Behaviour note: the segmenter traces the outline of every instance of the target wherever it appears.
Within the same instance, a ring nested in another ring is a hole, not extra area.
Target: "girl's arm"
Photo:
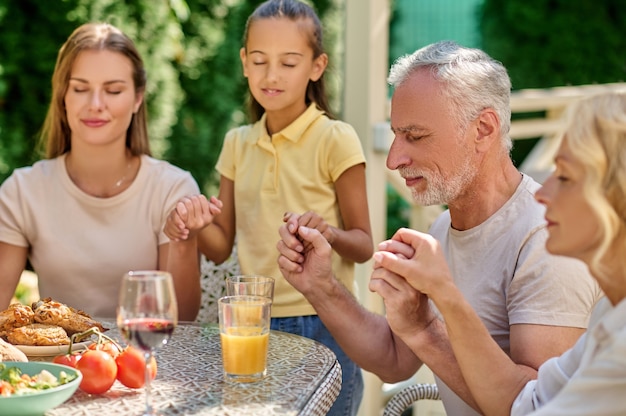
[[[205,227],[198,235],[198,247],[200,251],[208,259],[218,264],[223,262],[228,259],[232,251],[235,237],[235,212],[234,189],[234,182],[221,175],[220,184],[220,189],[218,199],[222,202],[221,213],[214,218],[212,223]]]
[[[332,227],[333,239],[329,241],[332,247],[340,256],[358,263],[362,263],[370,259],[373,253],[373,245],[370,221],[367,198],[365,168],[365,164],[359,164],[349,168],[339,177],[335,183],[340,214],[343,222],[344,229]]]

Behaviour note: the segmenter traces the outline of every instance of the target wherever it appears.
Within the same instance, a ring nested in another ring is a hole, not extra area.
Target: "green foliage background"
[[[626,81],[626,6],[625,0],[584,0],[580,1],[564,0],[528,0],[520,1],[484,0],[480,15],[483,49],[506,66],[509,71],[514,89],[535,88]]]
[[[261,1],[226,0],[0,0],[0,182],[10,175],[14,168],[31,164],[41,157],[34,151],[50,98],[50,81],[59,48],[76,26],[89,21],[105,21],[116,25],[134,40],[144,59],[148,75],[147,97],[151,143],[154,154],[190,171],[205,191],[210,191],[217,184],[214,169],[224,135],[229,128],[246,122],[244,111],[247,84],[241,73],[239,50],[247,17]],[[334,13],[338,6],[331,0],[310,1],[327,27],[333,26],[324,19]],[[329,30],[326,45],[331,50],[337,34]]]

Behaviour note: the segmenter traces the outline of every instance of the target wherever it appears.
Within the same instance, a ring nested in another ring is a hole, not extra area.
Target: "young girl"
[[[46,158],[30,167],[16,169],[0,188],[0,310],[7,308],[28,258],[38,276],[39,292],[42,298],[49,297],[98,317],[115,318],[119,288],[124,272],[135,269],[157,269],[170,271],[174,278],[181,320],[193,320],[198,312],[200,301],[199,266],[196,239],[171,243],[162,231],[167,215],[181,197],[198,191],[198,186],[190,174],[168,163],[151,158],[147,133],[145,100],[146,74],[142,60],[131,39],[110,24],[83,24],[73,32],[60,50],[52,78],[52,97],[42,133],[42,141],[46,148]]]
[[[388,271],[386,279],[395,279],[400,272],[414,288],[429,297],[443,315],[453,350],[471,393],[485,415],[622,415],[626,414],[626,402],[623,398],[626,386],[626,236],[626,94],[608,93],[581,100],[573,107],[562,142],[555,158],[556,170],[536,193],[535,198],[546,207],[545,216],[549,233],[545,246],[550,253],[579,259],[585,263],[606,296],[596,303],[587,331],[572,348],[559,357],[549,359],[539,368],[536,381],[528,367],[514,363],[497,345],[481,321],[450,278],[443,274],[418,272],[429,267],[433,252],[440,249],[437,243],[423,234],[407,231],[395,238],[407,244],[403,250],[374,253],[378,266]]]
[[[221,214],[213,218],[206,198],[199,196],[183,199],[169,218],[166,231],[171,238],[185,238],[198,232],[198,227],[211,222],[199,233],[199,246],[206,257],[218,263],[226,259],[231,251],[236,232],[239,259],[242,273],[267,275],[276,278],[274,301],[272,308],[272,328],[316,339],[333,349],[341,362],[343,374],[342,390],[330,414],[356,414],[362,394],[362,380],[359,368],[347,358],[316,315],[316,311],[282,276],[278,268],[276,244],[280,225],[288,220],[320,230],[334,248],[333,271],[349,289],[353,287],[354,263],[368,261],[373,251],[365,184],[365,161],[360,142],[353,128],[344,122],[333,120],[328,107],[323,78],[328,59],[322,48],[322,30],[320,22],[312,8],[298,0],[270,0],[260,5],[248,19],[240,56],[250,91],[250,112],[254,123],[232,130],[227,135],[216,167],[221,175],[219,200],[212,198],[211,204],[223,203]]]

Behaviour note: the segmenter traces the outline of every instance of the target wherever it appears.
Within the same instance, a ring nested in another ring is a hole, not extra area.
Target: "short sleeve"
[[[0,187],[0,241],[9,244],[22,247],[28,247],[29,243],[27,240],[25,231],[26,223],[25,213],[23,211],[23,205],[16,173],[13,173],[10,177],[6,179]]]
[[[337,121],[333,121],[325,136],[328,141],[328,167],[332,180],[336,181],[345,171],[353,166],[366,162],[361,143],[357,134],[353,127],[345,122]]]
[[[235,162],[236,158],[235,152],[239,129],[232,129],[226,134],[221,151],[216,164],[216,170],[223,176],[234,181],[236,174],[236,166]]]
[[[596,282],[590,275],[585,264],[578,260],[561,256],[546,255],[545,244],[547,237],[547,230],[542,226],[530,234],[521,249],[515,274],[507,293],[507,304],[510,324],[537,324],[586,328],[589,321],[589,313],[602,294]]]

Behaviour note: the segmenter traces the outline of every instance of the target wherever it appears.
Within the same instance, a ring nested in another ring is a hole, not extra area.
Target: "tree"
[[[203,189],[218,183],[214,169],[224,136],[227,130],[244,122],[243,109],[247,86],[241,72],[239,53],[243,31],[247,17],[258,3],[245,2],[231,6],[222,5],[220,1],[204,0],[189,0],[190,18],[181,24],[185,35],[185,50],[183,56],[176,64],[179,71],[178,81],[185,92],[185,97],[179,109],[177,121],[173,127],[166,158],[175,164],[189,169]]]
[[[23,0],[16,2],[9,0],[0,0],[0,88],[0,181],[5,179],[15,167],[29,165],[38,158],[35,149],[38,134],[44,119],[50,96],[50,81],[59,47],[74,27],[74,23],[67,20],[67,16],[74,7],[70,2],[59,2],[53,7],[49,7],[49,3],[35,0]]]
[[[626,11],[621,0],[574,1],[566,0],[485,0],[480,11],[483,49],[493,57],[501,61],[507,68],[512,81],[513,89],[538,88],[624,81],[626,77],[626,37],[624,31],[626,24]],[[519,165],[540,138],[516,141],[512,154],[513,160]],[[538,114],[515,114],[514,119],[535,116]]]
[[[568,0],[529,0],[517,1],[485,0],[481,13],[481,25],[484,50],[508,67],[514,89],[548,87],[624,81],[626,77],[626,46],[626,11],[623,0],[574,1]]]
[[[178,72],[174,64],[177,52],[181,50],[181,34],[178,18],[168,3],[148,0],[68,0],[55,2],[55,7],[50,7],[50,3],[34,0],[15,2],[8,0],[0,0],[0,19],[3,29],[0,33],[0,179],[4,180],[14,168],[31,164],[42,156],[35,151],[39,132],[44,120],[51,94],[51,78],[59,48],[75,28],[88,21],[105,21],[116,25],[134,40],[145,61],[149,79],[146,97],[150,117],[149,128],[153,151],[158,156],[165,152],[171,127],[175,120],[178,106],[182,98],[182,91],[177,80]]]
[[[244,108],[248,89],[246,81],[242,74],[239,52],[247,18],[262,1],[258,0],[230,3],[214,0],[187,0],[191,17],[182,23],[182,29],[185,35],[185,51],[182,58],[178,63],[180,85],[185,92],[185,97],[178,113],[178,119],[172,131],[166,158],[175,164],[189,169],[200,185],[208,193],[216,192],[207,188],[215,187],[218,181],[217,174],[214,169],[222,144],[225,133],[233,127],[247,122]],[[322,20],[336,9],[332,2],[326,0],[311,2]],[[331,44],[334,34],[331,30]]]

